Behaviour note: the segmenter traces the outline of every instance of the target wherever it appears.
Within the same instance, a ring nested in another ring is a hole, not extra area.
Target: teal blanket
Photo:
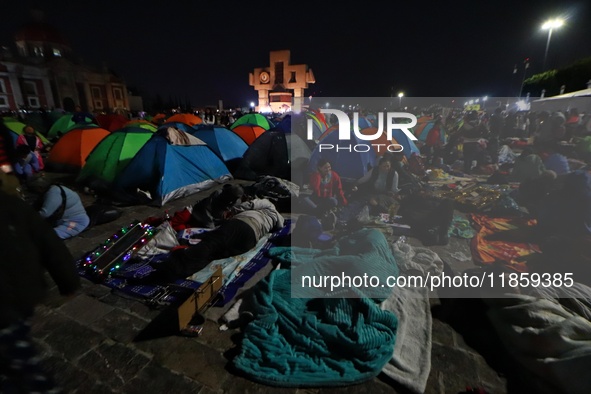
[[[349,385],[367,380],[379,374],[383,367],[392,357],[396,335],[397,319],[393,313],[381,310],[379,303],[391,293],[391,289],[371,289],[355,287],[348,288],[348,298],[342,296],[345,289],[316,289],[324,298],[292,298],[292,275],[298,272],[334,275],[336,267],[343,267],[348,275],[358,275],[362,273],[379,276],[381,283],[386,283],[386,276],[398,276],[398,268],[383,234],[376,229],[364,229],[340,239],[336,247],[327,251],[298,248],[272,248],[269,252],[282,263],[283,269],[276,270],[260,282],[243,305],[253,314],[254,320],[246,326],[240,354],[232,362],[248,378],[261,383],[277,386],[292,387],[309,387]],[[283,268],[291,265],[292,270]]]

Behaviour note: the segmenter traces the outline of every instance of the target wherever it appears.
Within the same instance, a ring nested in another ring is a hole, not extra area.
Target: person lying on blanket
[[[269,199],[255,199],[244,202],[232,208],[233,216],[223,222],[216,229],[199,235],[201,241],[195,245],[173,251],[168,259],[164,262],[154,264],[155,271],[140,280],[145,283],[161,283],[187,277],[202,269],[212,261],[242,254],[254,248],[260,239],[267,234],[283,228],[285,219],[277,210],[273,203]]]

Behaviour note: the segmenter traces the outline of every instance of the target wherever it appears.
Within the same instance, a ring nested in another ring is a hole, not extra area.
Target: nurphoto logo
[[[380,111],[377,115],[378,128],[374,133],[362,133],[359,127],[359,112],[353,112],[353,123],[346,113],[340,110],[332,109],[320,109],[321,114],[331,114],[336,116],[338,124],[339,141],[351,141],[351,127],[358,140],[367,141],[374,141],[380,139],[384,132],[384,113]],[[386,125],[385,126],[387,141],[391,142],[393,139],[393,130],[400,130],[411,140],[416,141],[417,139],[411,131],[409,130],[417,124],[417,120],[416,116],[410,113],[402,112],[385,112]],[[404,149],[402,145],[395,143],[386,144],[382,143],[358,144],[351,144],[347,146],[321,143],[318,146],[321,152],[327,150],[365,152],[369,151],[373,147],[380,151],[385,148],[388,152],[400,152]],[[313,140],[313,119],[307,119],[307,140]]]

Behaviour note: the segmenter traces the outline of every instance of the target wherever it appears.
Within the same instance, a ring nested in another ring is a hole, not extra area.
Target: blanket
[[[520,243],[501,241],[492,241],[485,238],[487,235],[501,231],[512,230],[527,226],[531,226],[535,224],[535,220],[531,219],[529,220],[518,218],[495,218],[484,215],[476,214],[471,214],[471,219],[477,228],[477,234],[472,238],[470,247],[472,252],[473,259],[477,262],[483,264],[492,264],[496,262],[500,262],[506,267],[519,272],[527,272],[527,266],[525,262],[519,261],[519,258],[534,253],[540,253],[541,251],[537,245],[528,243]]]
[[[571,288],[563,287],[559,289],[541,288],[528,294],[517,294],[502,298],[485,298],[489,306],[488,316],[503,343],[516,360],[540,379],[549,393],[591,393],[591,381],[588,377],[591,365],[591,288],[576,282]]]
[[[417,394],[424,393],[431,368],[432,324],[431,306],[429,300],[429,290],[425,287],[396,287],[390,297],[381,304],[381,308],[395,314],[398,318],[397,335],[392,357],[382,370],[383,373],[412,392]],[[420,275],[425,276],[428,272],[432,275],[439,275],[443,269],[443,263],[437,254],[429,249],[420,247],[413,248],[409,244],[396,242],[392,246],[392,252],[398,264],[400,271],[400,275]]]
[[[325,251],[310,249],[277,247],[268,252],[281,262],[281,268],[291,265],[291,269],[276,269],[255,287],[243,304],[247,304],[253,319],[245,328],[240,354],[233,360],[233,365],[247,377],[258,382],[275,386],[293,387],[314,386],[342,386],[361,382],[376,376],[392,356],[396,336],[397,318],[392,312],[381,309],[377,301],[381,301],[385,298],[373,298],[379,293],[363,288],[349,288],[358,298],[344,298],[341,291],[327,292],[325,288],[318,291],[328,298],[292,298],[293,285],[292,274],[304,265],[315,265],[314,269],[305,271],[319,274],[334,274],[334,268],[342,263],[351,275],[368,269],[371,265],[382,267],[374,271],[397,276],[398,270],[386,240],[382,233],[374,229],[363,229],[339,239],[335,248]]]

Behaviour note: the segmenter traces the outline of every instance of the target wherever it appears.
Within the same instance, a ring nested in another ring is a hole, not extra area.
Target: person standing
[[[80,280],[75,268],[74,259],[68,249],[46,222],[25,202],[0,190],[0,249],[2,253],[2,264],[0,264],[0,367],[0,392],[6,393],[61,392],[42,368],[39,355],[30,336],[31,320],[35,306],[45,298],[48,289],[44,274],[48,272],[57,285],[61,296],[73,297],[80,287]]]

